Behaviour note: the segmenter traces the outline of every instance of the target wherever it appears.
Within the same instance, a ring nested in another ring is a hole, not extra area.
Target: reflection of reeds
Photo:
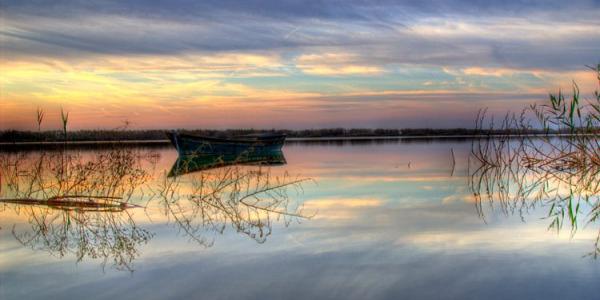
[[[551,95],[548,104],[530,106],[518,115],[508,115],[502,120],[499,131],[507,134],[485,137],[474,142],[471,153],[477,163],[476,168],[472,171],[470,184],[475,197],[477,210],[484,217],[483,203],[486,202],[493,208],[496,203],[505,214],[519,213],[522,218],[531,209],[539,205],[549,208],[547,217],[551,219],[549,228],[560,231],[566,222],[571,228],[571,234],[575,234],[585,207],[590,207],[586,223],[595,222],[600,214],[600,131],[600,96],[598,90],[594,94],[595,98],[587,103],[582,103],[577,85],[573,83],[573,99],[567,102],[563,94]],[[547,132],[553,131],[566,134],[558,137],[553,135],[530,136],[525,134],[529,129],[542,127]],[[487,119],[484,112],[477,116],[477,127],[482,129]],[[600,252],[597,239],[592,255],[596,257]],[[600,83],[600,63],[595,70]],[[492,118],[490,128],[496,128]]]
[[[30,230],[20,230],[18,226],[13,226],[12,233],[21,244],[36,250],[44,251],[61,258],[70,253],[74,254],[78,262],[86,258],[99,259],[103,260],[103,266],[111,259],[113,266],[120,270],[126,270],[133,271],[133,261],[139,254],[138,249],[139,245],[144,244],[153,236],[150,232],[137,226],[130,214],[125,211],[114,213],[107,213],[106,211],[62,210],[41,206],[21,206],[14,209],[17,214],[27,216]]]
[[[26,216],[30,227],[28,231],[15,225],[12,230],[14,236],[22,244],[36,250],[44,250],[60,258],[71,252],[76,255],[78,262],[85,257],[103,259],[103,267],[109,259],[117,269],[133,270],[133,259],[139,255],[137,249],[139,245],[147,242],[152,236],[150,232],[137,226],[126,209],[136,206],[128,203],[135,190],[149,179],[149,174],[140,167],[140,160],[146,157],[132,150],[120,149],[114,150],[94,155],[90,158],[85,158],[78,154],[61,151],[55,152],[42,152],[38,154],[4,153],[0,156],[0,169],[3,178],[0,203],[4,209],[12,208],[16,214]]]
[[[230,166],[187,175],[185,180],[191,180],[191,185],[182,185],[182,177],[165,177],[155,192],[159,201],[158,204],[166,216],[175,223],[186,236],[202,245],[210,246],[214,243],[214,234],[221,234],[230,226],[236,231],[244,234],[260,243],[264,242],[271,233],[274,220],[282,220],[286,226],[292,221],[311,217],[303,212],[302,206],[297,205],[288,194],[290,187],[297,192],[301,191],[301,183],[309,179],[291,177],[286,173],[279,176],[272,176],[270,169],[259,166],[255,167]]]

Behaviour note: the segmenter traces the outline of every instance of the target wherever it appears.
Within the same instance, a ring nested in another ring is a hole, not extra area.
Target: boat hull
[[[205,137],[182,134],[175,132],[168,132],[167,135],[177,150],[180,156],[193,155],[211,155],[232,157],[245,155],[266,156],[270,154],[281,150],[285,140],[285,135],[275,135],[228,139]]]

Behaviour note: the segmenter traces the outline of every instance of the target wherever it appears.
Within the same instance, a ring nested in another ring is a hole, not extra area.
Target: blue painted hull
[[[257,156],[267,155],[281,151],[283,145],[285,140],[285,135],[269,135],[237,138],[227,139],[197,136],[182,134],[175,132],[168,132],[167,135],[178,152],[180,156],[190,155],[245,156]]]

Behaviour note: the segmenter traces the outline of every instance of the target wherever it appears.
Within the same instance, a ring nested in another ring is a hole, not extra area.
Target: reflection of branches
[[[290,177],[286,172],[280,176],[273,176],[270,170],[260,166],[255,167],[232,166],[187,175],[191,177],[165,177],[156,191],[159,206],[167,217],[174,222],[185,235],[199,243],[206,246],[212,246],[214,234],[222,234],[229,225],[237,231],[246,235],[260,243],[264,242],[271,233],[274,220],[282,220],[286,226],[292,221],[311,217],[303,214],[303,207],[296,204],[290,197],[288,193],[290,188],[298,192],[302,189],[301,184],[308,179]],[[190,185],[182,184],[184,178],[191,180]]]
[[[136,206],[128,203],[131,197],[138,187],[149,179],[149,175],[140,166],[141,159],[148,157],[131,150],[117,150],[106,152],[98,152],[90,158],[66,152],[42,152],[34,155],[21,153],[15,154],[7,153],[0,155],[0,170],[2,170],[3,186],[0,202],[4,204],[4,208],[13,208],[16,214],[26,216],[31,227],[29,231],[20,230],[15,224],[12,230],[14,236],[20,243],[33,249],[47,251],[51,254],[62,257],[69,253],[75,254],[79,262],[86,257],[104,259],[103,267],[110,258],[117,269],[132,271],[133,260],[138,254],[137,247],[151,238],[152,234],[137,226],[126,209]]]
[[[574,84],[573,99],[569,103],[560,92],[557,96],[551,95],[549,104],[532,106],[524,110],[519,116],[509,115],[501,121],[500,131],[507,134],[479,139],[473,143],[471,154],[477,164],[471,175],[470,185],[475,197],[478,213],[484,218],[483,202],[487,202],[492,209],[495,202],[505,214],[519,213],[522,219],[529,210],[539,205],[549,208],[547,216],[551,221],[549,229],[561,230],[566,222],[571,230],[571,235],[575,234],[581,221],[581,215],[587,211],[587,223],[597,222],[600,212],[600,141],[597,130],[600,120],[600,94],[596,91],[594,100],[584,105],[580,104],[578,87]],[[533,127],[566,134],[559,137],[550,135],[530,136],[523,134]],[[595,243],[595,250],[591,255],[596,258],[600,253],[600,231]],[[477,127],[482,128],[486,118],[484,113],[477,117]],[[598,65],[597,72],[600,80],[600,65]],[[492,119],[490,127],[494,127]]]
[[[27,215],[31,230],[19,232],[17,226],[13,226],[12,232],[16,239],[22,244],[36,250],[46,251],[61,258],[70,253],[74,254],[79,262],[86,257],[103,260],[103,267],[110,258],[117,269],[133,271],[133,261],[139,254],[137,248],[140,244],[145,244],[153,236],[150,232],[137,226],[129,213],[125,211],[117,213],[111,212],[85,212],[78,210],[65,211],[46,207],[27,206],[17,209],[17,213]]]

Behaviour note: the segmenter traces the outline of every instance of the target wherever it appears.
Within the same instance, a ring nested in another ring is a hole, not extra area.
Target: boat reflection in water
[[[200,154],[179,156],[173,165],[168,175],[169,177],[176,176],[199,171],[212,169],[222,167],[237,165],[275,166],[287,164],[282,150],[262,154],[252,153],[244,153],[240,155],[229,155],[225,154],[221,155],[211,154]]]
[[[169,173],[153,172],[160,157],[151,150],[116,149],[83,153],[68,150],[19,153],[0,153],[1,184],[0,189],[0,213],[16,220],[12,226],[12,235],[23,246],[61,258],[73,255],[78,263],[86,259],[100,260],[103,269],[108,264],[118,270],[134,271],[133,261],[141,255],[140,247],[151,241],[156,234],[142,227],[150,221],[155,222],[158,217],[164,225],[175,226],[186,236],[204,246],[211,246],[219,235],[230,229],[263,244],[272,231],[275,221],[280,221],[285,225],[307,218],[302,208],[291,196],[302,191],[301,185],[307,178],[294,177],[285,172],[274,174],[269,166],[286,164],[282,151],[263,156],[245,155],[234,158],[227,156],[191,156],[179,157]]]
[[[223,234],[228,227],[263,244],[272,232],[273,221],[282,221],[285,226],[294,221],[310,218],[304,211],[302,206],[290,196],[290,192],[295,193],[302,193],[302,183],[310,179],[291,175],[286,172],[274,176],[270,167],[286,164],[282,150],[259,154],[255,152],[245,153],[238,156],[230,155],[211,155],[203,154],[179,156],[168,175],[155,193],[162,210],[179,228],[184,235],[204,246],[212,246],[216,235]]]

